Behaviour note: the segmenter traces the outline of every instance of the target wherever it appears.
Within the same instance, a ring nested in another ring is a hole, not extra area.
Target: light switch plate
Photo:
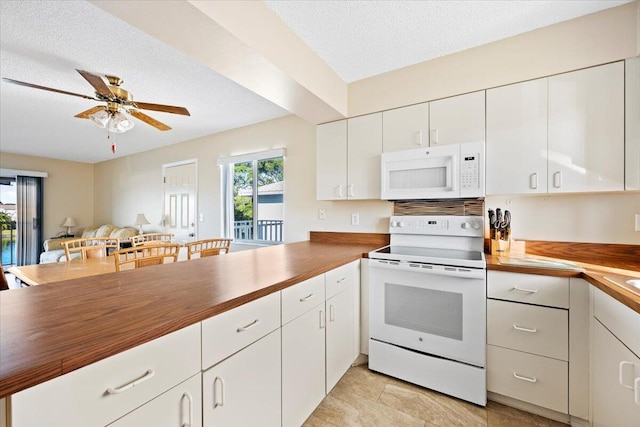
[[[352,213],[351,218],[351,225],[357,226],[358,224],[359,226],[359,213]]]

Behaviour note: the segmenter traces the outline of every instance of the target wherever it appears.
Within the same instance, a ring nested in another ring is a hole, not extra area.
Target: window
[[[279,149],[266,152],[230,157],[218,160],[222,168],[223,198],[223,212],[225,235],[237,241],[260,243],[279,243],[283,241],[284,183],[284,149]]]

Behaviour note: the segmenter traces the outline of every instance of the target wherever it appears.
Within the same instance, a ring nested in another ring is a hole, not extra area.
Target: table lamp
[[[77,224],[74,218],[72,217],[66,217],[64,221],[61,225],[63,227],[67,227],[67,231],[66,233],[67,235],[71,235],[71,227],[75,227]]]
[[[138,213],[135,221],[135,225],[139,227],[139,234],[143,234],[142,226],[145,225],[150,224],[150,223],[147,219],[143,213]]]

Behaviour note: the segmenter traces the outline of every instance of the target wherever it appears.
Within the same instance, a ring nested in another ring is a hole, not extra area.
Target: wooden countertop
[[[502,264],[497,256],[486,255],[488,270],[509,271],[519,273],[535,274],[564,277],[573,277],[582,278],[617,300],[621,302],[640,314],[640,289],[634,287],[630,285],[626,284],[626,280],[640,278],[640,267],[638,271],[608,267],[573,261],[567,261],[584,269],[584,271],[574,270],[565,270],[537,267],[527,267]],[[564,262],[565,260],[554,258],[526,255],[525,259],[535,259]],[[613,279],[616,283],[612,283],[609,279]],[[520,255],[516,258],[521,258],[524,256]]]
[[[0,398],[46,381],[180,329],[358,259],[368,252],[384,245],[377,242],[347,244],[306,241],[226,254],[219,256],[47,284],[29,288],[14,289],[0,293]]]

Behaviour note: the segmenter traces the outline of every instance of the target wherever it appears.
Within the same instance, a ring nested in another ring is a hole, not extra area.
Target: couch
[[[130,227],[119,227],[109,224],[97,226],[89,226],[80,231],[76,232],[73,237],[53,238],[45,240],[43,247],[44,251],[40,255],[40,264],[66,261],[66,257],[63,245],[63,242],[79,238],[106,237],[118,238],[121,242],[126,241],[138,234],[138,229]],[[72,259],[79,256],[79,254],[73,254]]]

